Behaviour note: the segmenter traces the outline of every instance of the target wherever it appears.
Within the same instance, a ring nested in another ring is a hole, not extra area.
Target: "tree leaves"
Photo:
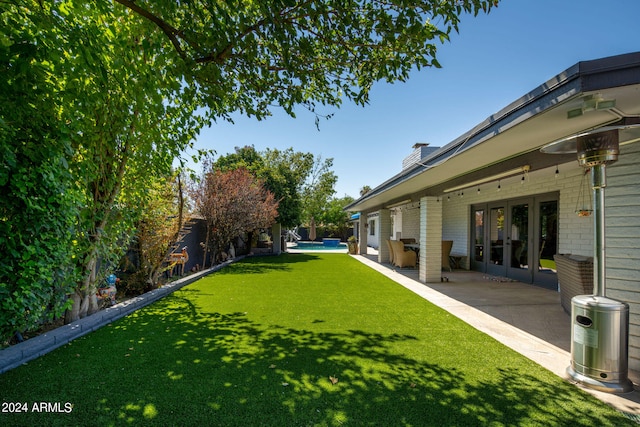
[[[265,187],[274,194],[275,198],[278,202],[278,212],[277,221],[285,227],[295,227],[302,222],[304,184],[312,172],[315,157],[310,153],[296,152],[291,148],[284,150],[268,149],[263,152],[257,152],[253,146],[237,147],[235,152],[218,158],[215,163],[215,167],[224,170],[229,170],[244,166],[255,176],[263,180]]]
[[[261,119],[268,116],[275,104],[294,117],[294,106],[307,103],[338,106],[347,98],[363,105],[367,102],[369,89],[376,80],[407,80],[411,69],[437,65],[435,40],[446,42],[452,30],[457,31],[461,13],[489,12],[498,2],[493,0],[428,1],[408,0],[393,2],[380,2],[373,0],[318,0],[291,4],[287,2],[223,2],[204,0],[183,3],[117,0],[121,5],[156,27],[183,63],[184,81],[198,83],[213,117],[225,116],[233,110]]]
[[[260,228],[266,228],[273,224],[277,215],[278,203],[275,199],[273,194],[265,189],[262,181],[253,176],[246,168],[240,168],[224,171],[213,169],[211,164],[203,173],[203,177],[192,191],[192,197],[195,201],[197,211],[206,219],[208,232],[214,244],[215,253],[220,254],[234,238]]]

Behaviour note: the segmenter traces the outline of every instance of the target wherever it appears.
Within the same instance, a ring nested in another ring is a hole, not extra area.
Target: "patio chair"
[[[415,268],[417,263],[417,255],[414,251],[410,250],[405,250],[403,242],[399,241],[389,241],[394,250],[394,265],[400,268],[407,267],[411,267]]]
[[[390,239],[387,239],[386,241],[388,246],[389,252],[389,260],[392,265],[394,265],[394,249]]]
[[[442,268],[443,270],[447,270],[451,272],[452,270],[450,263],[450,255],[453,243],[453,241],[449,240],[443,240],[442,243]]]

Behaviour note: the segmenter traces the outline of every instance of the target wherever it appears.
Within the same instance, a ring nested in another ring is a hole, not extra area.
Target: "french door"
[[[535,283],[547,287],[553,287],[556,280],[553,259],[557,246],[557,195],[550,195],[495,202],[472,206],[472,256],[471,265],[472,269],[498,276],[504,276],[527,283]]]
[[[508,277],[526,282],[532,282],[530,267],[531,263],[530,258],[531,252],[529,235],[532,235],[531,224],[529,220],[531,216],[530,212],[532,204],[530,200],[522,200],[496,203],[488,206],[489,217],[487,241],[489,245],[488,259],[486,271],[490,274]]]

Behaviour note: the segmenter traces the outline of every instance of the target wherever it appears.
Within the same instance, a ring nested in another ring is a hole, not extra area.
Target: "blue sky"
[[[364,184],[374,188],[401,170],[402,160],[411,153],[413,143],[427,142],[434,146],[443,146],[526,93],[578,62],[640,50],[640,0],[503,0],[489,15],[463,16],[459,34],[454,34],[447,44],[439,45],[437,57],[443,69],[430,68],[415,72],[407,83],[376,84],[371,93],[369,106],[361,107],[346,102],[341,108],[325,111],[334,114],[330,120],[322,121],[318,132],[314,123],[314,116],[300,108],[295,119],[279,113],[263,121],[235,116],[235,124],[220,122],[201,132],[194,146],[199,149],[214,149],[218,156],[233,152],[236,146],[253,145],[259,150],[292,147],[296,150],[334,159],[334,171],[338,177],[336,196],[350,195],[357,198]]]

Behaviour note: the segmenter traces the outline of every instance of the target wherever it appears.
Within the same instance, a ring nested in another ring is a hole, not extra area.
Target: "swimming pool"
[[[347,243],[340,243],[336,246],[329,246],[325,245],[321,242],[299,242],[287,248],[291,250],[308,251],[347,251]]]

